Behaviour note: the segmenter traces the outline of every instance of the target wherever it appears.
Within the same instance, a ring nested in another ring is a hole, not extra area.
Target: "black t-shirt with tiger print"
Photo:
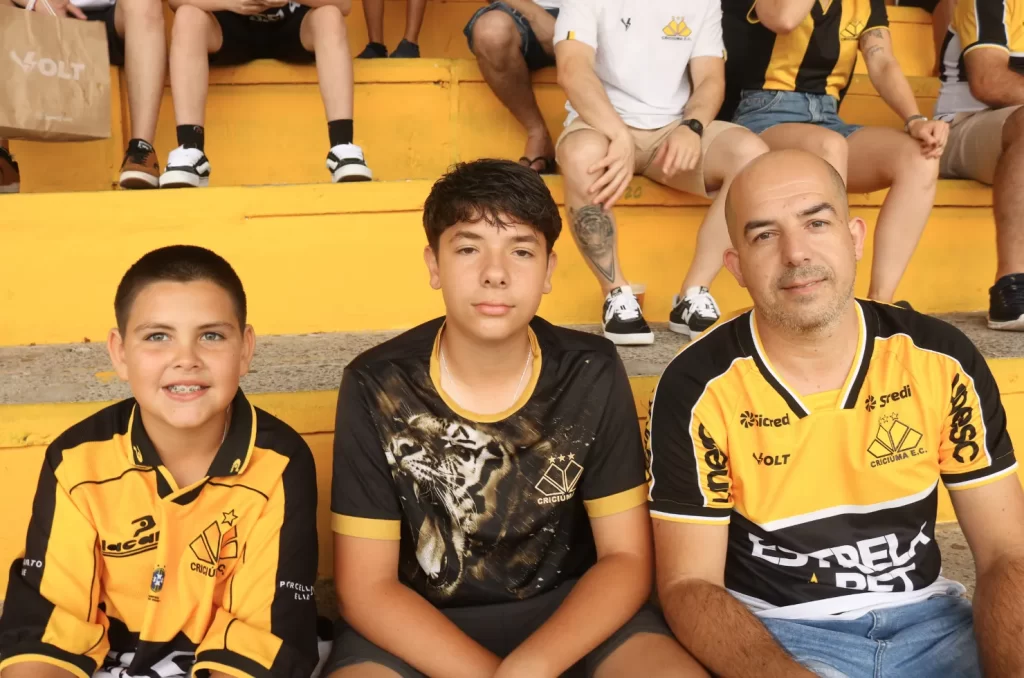
[[[345,370],[338,401],[332,493],[332,526],[336,534],[401,541],[400,580],[438,607],[463,607],[527,599],[582,575],[596,560],[589,520],[643,505],[647,499],[645,459],[630,384],[614,346],[604,338],[554,326],[536,317],[529,326],[534,369],[518,401],[505,412],[485,417],[464,411],[439,388],[438,341],[444,318],[417,327],[359,356]]]

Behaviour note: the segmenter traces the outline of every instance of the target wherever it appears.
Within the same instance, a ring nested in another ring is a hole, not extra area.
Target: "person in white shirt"
[[[553,173],[555,169],[554,145],[539,108],[531,84],[531,72],[555,65],[553,41],[555,23],[562,0],[497,0],[476,11],[463,31],[476,58],[483,77],[495,94],[528,133],[524,153],[519,162],[543,174]]]
[[[652,0],[638,4],[629,0],[564,0],[554,33],[559,83],[569,96],[567,124],[556,146],[559,165],[565,178],[565,196],[573,237],[606,294],[603,317],[604,335],[617,344],[651,344],[654,338],[623,271],[617,252],[616,227],[611,211],[636,173],[676,189],[701,196],[715,197],[698,234],[694,258],[670,316],[671,329],[696,337],[719,318],[718,310],[707,289],[690,281],[713,278],[728,243],[723,202],[731,178],[751,160],[768,150],[756,135],[737,125],[714,120],[724,98],[724,53],[720,0],[700,0],[682,5],[676,0]],[[709,277],[701,264],[709,260],[715,269]]]

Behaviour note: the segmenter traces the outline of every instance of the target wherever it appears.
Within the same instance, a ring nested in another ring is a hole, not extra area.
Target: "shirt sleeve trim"
[[[963,50],[962,54],[965,55],[976,49],[983,48],[993,48],[1000,49],[1010,55],[1011,51],[1007,46],[1001,44],[976,42]]]
[[[373,539],[397,541],[401,539],[401,521],[397,520],[364,518],[332,513],[332,529],[335,533],[347,536]]]
[[[647,484],[642,484],[625,491],[599,498],[583,501],[589,518],[599,518],[623,512],[647,503]]]
[[[948,491],[957,491],[976,488],[993,482],[1013,473],[1015,473],[1018,467],[1017,462],[1014,462],[1011,466],[984,476],[958,482],[947,480],[950,476],[943,477],[943,482]]]
[[[730,521],[730,514],[719,516],[703,516],[672,514],[652,510],[650,513],[653,518],[673,522],[696,524],[704,524],[727,525]]]
[[[209,661],[197,662],[193,667],[191,676],[197,676],[199,671],[207,670],[212,672],[216,671],[238,678],[250,678],[250,674],[234,667],[216,662]]]
[[[71,673],[79,678],[90,678],[90,674],[84,671],[79,667],[72,663],[68,662],[43,654],[19,654],[0,661],[0,672],[9,667],[17,664],[26,663],[43,663],[60,668]]]

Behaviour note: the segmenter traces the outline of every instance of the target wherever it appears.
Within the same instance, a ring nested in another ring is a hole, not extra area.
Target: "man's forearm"
[[[47,663],[26,661],[10,665],[0,673],[0,678],[75,678],[73,673],[65,669]]]
[[[722,587],[702,580],[692,579],[677,583],[662,594],[661,601],[668,622],[680,643],[697,659],[715,674],[727,678],[734,676],[757,676],[761,678],[810,678],[813,674],[800,666],[777,643],[761,622]]]
[[[565,91],[572,106],[584,121],[607,136],[611,140],[629,132],[628,128],[612,105],[602,83],[592,68],[586,67],[564,67],[559,66],[559,83]]]
[[[975,631],[985,675],[994,676],[1024,676],[1024,583],[1024,555],[999,561],[979,576],[973,603],[974,611]]]
[[[405,661],[426,675],[450,678],[475,678],[492,675],[500,663],[499,659],[464,633],[435,607],[411,589],[396,581],[343,597],[341,601],[342,616],[361,634],[373,643]]]
[[[625,624],[640,608],[650,595],[650,566],[638,557],[625,554],[611,554],[601,559],[586,572],[553,615],[512,653],[538,659],[527,664],[544,666],[544,675],[559,676]]]
[[[725,83],[717,79],[706,79],[695,88],[683,110],[682,115],[684,119],[697,119],[705,128],[714,120],[724,100]]]
[[[869,76],[873,85],[885,103],[905,121],[911,116],[921,114],[910,85],[896,60],[893,59],[873,70],[869,68]]]
[[[777,33],[789,33],[799,26],[810,13],[816,0],[756,0],[754,7],[758,18],[764,26]]]
[[[1013,71],[1008,66],[998,69],[991,69],[980,75],[971,86],[972,94],[983,103],[992,108],[1000,108],[1024,104],[1024,76]]]

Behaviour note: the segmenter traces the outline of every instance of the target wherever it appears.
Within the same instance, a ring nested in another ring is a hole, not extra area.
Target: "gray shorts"
[[[443,609],[442,613],[466,634],[499,657],[506,657],[551,616],[572,589],[576,581],[569,581],[553,591],[522,601],[462,608]],[[364,663],[378,664],[398,673],[403,678],[426,678],[423,674],[399,658],[378,647],[362,636],[340,619],[336,624],[333,648],[321,675],[325,677],[342,668]],[[672,634],[661,613],[652,605],[645,605],[632,619],[562,676],[569,678],[591,677],[601,663],[632,636],[641,633],[652,633],[671,636]]]

